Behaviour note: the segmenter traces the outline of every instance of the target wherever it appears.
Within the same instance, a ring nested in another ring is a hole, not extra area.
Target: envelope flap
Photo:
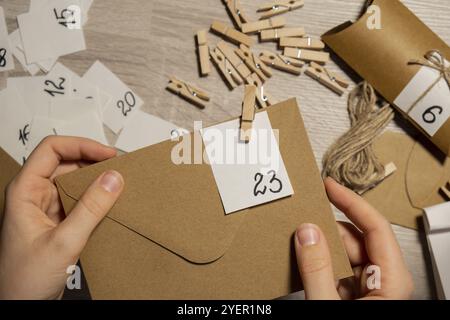
[[[409,197],[413,206],[420,209],[441,203],[445,200],[438,190],[450,180],[450,159],[446,156],[436,147],[427,141],[420,141],[415,143],[410,157],[408,162],[406,176],[406,184]]]
[[[59,190],[75,200],[79,200],[84,191],[102,172],[113,169],[121,173],[125,181],[124,193],[110,212],[108,217],[176,254],[191,262],[198,263],[208,263],[216,260],[224,254],[230,245],[242,221],[245,217],[244,213],[229,215],[225,215],[210,166],[205,164],[199,165],[175,165],[171,159],[171,151],[178,142],[167,141],[148,148],[97,164],[57,178]]]

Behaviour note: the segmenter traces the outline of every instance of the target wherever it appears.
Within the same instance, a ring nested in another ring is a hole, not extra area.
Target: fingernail
[[[319,241],[319,234],[316,226],[312,224],[302,224],[297,230],[296,235],[299,243],[302,247],[316,245]]]
[[[123,183],[123,179],[121,175],[116,171],[107,171],[103,176],[100,181],[100,185],[108,192],[113,193],[119,192],[122,187]]]

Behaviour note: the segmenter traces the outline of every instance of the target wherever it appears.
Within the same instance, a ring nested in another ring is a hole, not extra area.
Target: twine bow
[[[409,61],[408,65],[420,65],[431,68],[438,71],[440,75],[433,83],[410,107],[407,112],[409,114],[414,108],[424,97],[428,95],[433,88],[443,79],[446,81],[450,90],[450,65],[446,66],[447,63],[446,60],[440,51],[436,50],[431,50],[425,54],[425,60],[413,60]]]

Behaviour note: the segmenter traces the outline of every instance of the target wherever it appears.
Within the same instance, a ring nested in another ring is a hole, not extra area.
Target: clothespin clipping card
[[[257,103],[260,108],[265,108],[274,104],[272,97],[265,92],[265,89],[263,84],[259,77],[258,77],[256,73],[253,73],[252,75],[245,79],[247,84],[256,86],[256,95]]]
[[[287,37],[303,37],[305,34],[305,29],[302,27],[293,27],[291,28],[282,28],[274,29],[262,30],[260,34],[261,41],[265,41],[276,40]]]
[[[226,58],[233,66],[236,69],[243,79],[247,78],[251,73],[250,69],[247,66],[239,57],[231,47],[224,41],[220,41],[217,45],[217,47],[223,54]]]
[[[197,33],[197,39],[199,58],[201,75],[203,76],[207,76],[211,71],[209,56],[209,50],[207,42],[207,32],[206,30],[202,30]]]
[[[269,52],[271,51],[264,51],[260,53],[260,59],[267,65],[276,69],[290,73],[296,75],[300,75],[302,70],[301,68],[304,66],[304,62],[299,60],[284,56],[280,54]]]
[[[440,189],[440,190],[442,193],[447,199],[448,200],[450,200],[450,181],[445,184],[447,185],[442,186]]]
[[[204,110],[206,104],[210,99],[208,95],[203,91],[190,85],[185,82],[178,79],[174,77],[170,77],[169,83],[166,89],[170,91],[175,94],[176,94],[185,99],[191,103]]]
[[[210,48],[209,52],[211,57],[225,80],[230,89],[233,89],[242,84],[243,82],[242,78],[230,62],[226,58],[223,54],[218,48],[212,49]]]
[[[262,31],[262,30],[278,28],[283,27],[286,23],[286,19],[283,17],[276,17],[274,18],[252,22],[249,22],[242,25],[242,32],[246,34],[256,33]]]
[[[304,6],[304,1],[302,0],[292,0],[288,1],[284,0],[286,1],[273,1],[272,3],[268,3],[261,6],[257,11],[258,12],[263,12],[263,13],[260,18],[261,19],[266,19],[272,17],[276,15],[283,14],[290,11],[300,8]]]
[[[252,72],[256,73],[263,82],[267,81],[268,78],[272,77],[272,73],[268,67],[260,60],[258,56],[251,52],[250,48],[246,47],[246,46],[241,44],[239,49],[235,50],[236,54],[245,62],[248,67]]]
[[[256,92],[257,88],[253,85],[246,85],[245,87],[244,98],[242,106],[241,128],[240,131],[240,140],[248,144],[251,138],[251,134],[253,123],[255,116]]]
[[[324,67],[314,62],[311,62],[310,66],[306,69],[305,74],[316,80],[333,91],[339,95],[342,95],[348,87],[349,83],[341,77],[329,71]]]
[[[284,37],[280,39],[280,47],[291,47],[316,50],[321,50],[325,48],[325,45],[321,40],[317,39],[313,39],[310,37],[300,38]]]
[[[254,39],[238,31],[232,27],[225,24],[221,22],[215,21],[214,21],[211,26],[211,30],[212,30],[222,36],[235,43],[239,44],[243,44],[247,46],[247,47],[251,47],[254,43]]]
[[[323,64],[327,63],[330,59],[330,56],[328,52],[324,52],[311,50],[286,47],[284,50],[284,55],[290,57],[306,61],[313,61],[317,63]]]
[[[239,0],[223,0],[233,20],[240,30],[242,28],[242,24],[247,22],[249,21],[243,11],[241,6],[239,2]]]

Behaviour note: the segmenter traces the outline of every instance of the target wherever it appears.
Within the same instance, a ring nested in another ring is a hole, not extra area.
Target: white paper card
[[[30,112],[23,102],[17,91],[13,88],[8,88],[0,92],[0,147],[3,149],[22,166],[29,154],[29,142],[31,127],[32,116]]]
[[[126,152],[132,152],[142,148],[168,140],[175,136],[179,136],[182,132],[187,133],[186,129],[180,129],[173,124],[164,120],[139,110],[138,110],[123,129],[115,145],[116,148]]]
[[[409,115],[426,133],[432,137],[450,117],[450,89],[445,79],[441,79],[422,100],[421,99],[409,114]],[[395,100],[394,104],[398,106],[402,111],[407,112],[420,97],[423,93],[427,91],[440,76],[438,71],[429,67],[423,66]]]
[[[28,13],[21,15],[17,17],[25,52],[27,63],[35,63],[80,51],[85,50],[86,46],[82,28],[72,27],[72,23],[80,23],[80,19],[76,21],[76,15],[72,9],[74,7],[80,8],[80,0],[50,0],[41,7]]]
[[[34,76],[35,75],[40,71],[40,67],[36,64],[27,64],[24,52],[23,51],[22,42],[19,29],[17,29],[9,35],[10,42],[12,47],[14,57],[17,59],[24,69],[32,75]]]
[[[142,99],[138,96],[120,80],[117,76],[104,66],[101,62],[97,61],[93,65],[82,78],[97,86],[102,90],[109,94],[111,98],[104,110],[103,115],[103,122],[116,134],[123,128],[125,124],[143,104]]]
[[[68,122],[56,128],[55,129],[57,135],[64,136],[80,137],[94,140],[103,144],[108,145],[108,142],[105,136],[102,123],[98,116],[96,112],[92,112],[84,114],[70,122]]]
[[[29,151],[33,151],[39,144],[43,139],[49,136],[55,135],[55,128],[64,124],[60,121],[52,119],[45,117],[41,117],[37,116],[33,118],[31,126],[31,130],[29,146]]]
[[[253,130],[250,142],[246,144],[239,141],[240,121],[234,120],[205,129],[202,132],[206,152],[210,163],[226,214],[231,213],[289,196],[294,193],[275,138],[267,112],[256,113],[253,125]]]
[[[12,46],[10,42],[6,22],[3,8],[0,6],[0,72],[12,70],[15,68],[14,64],[13,55],[13,51]]]
[[[91,99],[55,99],[50,102],[49,117],[53,119],[65,122],[70,122],[79,117],[87,113],[95,112],[99,116],[98,112],[98,108],[96,102]]]

